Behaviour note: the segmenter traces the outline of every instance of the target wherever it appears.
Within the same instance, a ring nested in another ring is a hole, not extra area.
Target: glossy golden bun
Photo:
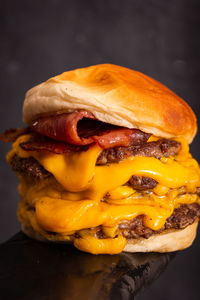
[[[191,108],[179,97],[166,87],[157,81],[139,72],[131,70],[127,68],[110,64],[102,64],[66,72],[52,78],[41,84],[36,86],[27,92],[23,109],[23,116],[24,120],[27,124],[41,116],[57,113],[70,112],[77,110],[86,110],[92,112],[96,118],[104,122],[126,127],[131,128],[138,128],[153,135],[166,138],[183,137],[190,143],[195,135],[197,130],[196,118]]]
[[[135,253],[140,252],[171,252],[175,251],[182,250],[190,246],[196,237],[196,233],[198,222],[196,222],[188,226],[184,229],[178,230],[166,230],[160,234],[156,234],[147,239],[143,238],[135,239],[129,239],[123,251]],[[67,243],[71,242],[60,235],[56,234],[53,235],[47,232],[39,232],[35,231],[31,225],[26,225],[22,223],[22,230],[28,237],[41,241],[46,242]]]

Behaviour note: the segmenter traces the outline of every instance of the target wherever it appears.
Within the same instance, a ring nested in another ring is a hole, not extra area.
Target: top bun
[[[41,116],[48,115],[55,113],[71,112],[77,110],[86,110],[92,112],[95,117],[101,121],[130,128],[136,128],[160,137],[168,138],[183,137],[190,143],[193,139],[197,130],[196,118],[191,108],[178,96],[166,87],[157,81],[139,72],[131,70],[127,68],[110,64],[101,64],[62,73],[62,74],[52,78],[36,86],[27,92],[23,108],[23,116],[25,123],[29,123]]]

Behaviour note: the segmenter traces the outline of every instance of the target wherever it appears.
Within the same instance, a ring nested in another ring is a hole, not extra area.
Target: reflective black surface
[[[78,251],[73,246],[61,244],[50,244],[38,242],[30,239],[20,232],[7,242],[0,246],[0,291],[1,299],[9,300],[13,299],[20,300],[26,299],[33,300],[40,300],[44,299],[55,300],[104,300],[133,299],[135,294],[141,289],[157,278],[166,267],[175,254],[138,254],[122,253],[118,255],[92,255]]]

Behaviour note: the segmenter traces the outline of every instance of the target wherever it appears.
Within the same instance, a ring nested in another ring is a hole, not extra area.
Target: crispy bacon
[[[55,141],[47,137],[39,135],[40,134],[32,134],[30,140],[26,142],[20,144],[21,148],[26,151],[46,151],[51,152],[57,154],[62,154],[70,152],[74,152],[85,151],[90,147],[87,145],[83,146],[79,146],[61,142]]]
[[[146,142],[150,135],[141,131],[137,129],[130,129],[113,125],[96,120],[92,113],[85,111],[80,111],[67,114],[65,113],[63,114],[40,118],[31,124],[31,129],[36,132],[42,135],[47,136],[52,139],[63,142],[76,145],[88,145],[96,142],[104,149],[122,146],[127,147],[127,146],[136,145]]]
[[[78,112],[68,113],[40,118],[32,123],[29,128],[21,129],[10,129],[0,135],[0,140],[7,142],[13,142],[21,135],[28,133],[32,136],[30,141],[21,144],[22,148],[27,151],[48,151],[60,154],[73,151],[84,151],[88,149],[88,145],[95,143],[98,143],[102,149],[107,149],[117,147],[128,147],[134,145],[140,145],[146,142],[150,135],[137,129],[129,129],[102,122],[96,119],[95,118],[92,113],[85,111],[80,111]]]
[[[4,142],[13,142],[20,136],[29,132],[30,129],[28,128],[14,128],[12,129],[6,130],[4,133],[0,134],[0,140]]]
[[[66,142],[71,144],[80,145],[85,145],[90,144],[94,141],[90,138],[86,138],[82,137],[82,139],[78,134],[77,129],[77,125],[80,120],[84,118],[91,119],[95,119],[93,115],[91,113],[84,111],[81,111],[77,113],[77,112],[66,114],[57,115],[46,117],[41,118],[32,123],[30,127],[34,131],[58,141]]]
[[[133,145],[138,145],[142,143],[146,142],[150,135],[143,132],[137,129],[117,128],[114,129],[109,131],[104,132],[101,134],[97,136],[93,136],[93,140],[97,142],[103,149],[107,149],[117,147],[127,147]]]

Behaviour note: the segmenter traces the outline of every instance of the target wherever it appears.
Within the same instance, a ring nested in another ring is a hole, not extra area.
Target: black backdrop
[[[190,0],[148,0],[144,1],[136,0],[101,0],[97,1],[33,0],[20,1],[0,0],[0,64],[1,68],[0,77],[0,93],[1,97],[0,126],[0,131],[12,127],[19,127],[23,125],[21,118],[21,110],[25,92],[34,85],[39,83],[54,75],[73,68],[108,62],[121,65],[142,71],[165,84],[188,102],[198,117],[200,110],[199,98],[200,90],[199,77],[200,57],[200,41],[199,36],[200,16],[200,1]],[[16,191],[17,181],[15,176],[5,162],[5,155],[10,146],[2,143],[0,147],[0,189],[1,193],[0,208],[0,241],[4,241],[20,228],[16,218],[16,211],[18,196]],[[196,272],[197,268],[196,261],[199,249],[197,240],[193,247],[178,258],[176,264],[180,270],[177,282],[177,289],[171,290],[167,289],[167,284],[170,279],[166,277],[166,283],[163,287],[163,299],[169,299],[169,295],[180,292],[181,280],[186,274],[181,272],[186,267],[189,272]],[[191,299],[198,299],[193,287],[198,281],[187,275],[190,286],[184,290],[182,299],[189,299],[189,290],[191,290]],[[200,159],[199,151],[200,140],[197,136],[191,148],[194,157]],[[159,288],[151,296],[158,296]]]

